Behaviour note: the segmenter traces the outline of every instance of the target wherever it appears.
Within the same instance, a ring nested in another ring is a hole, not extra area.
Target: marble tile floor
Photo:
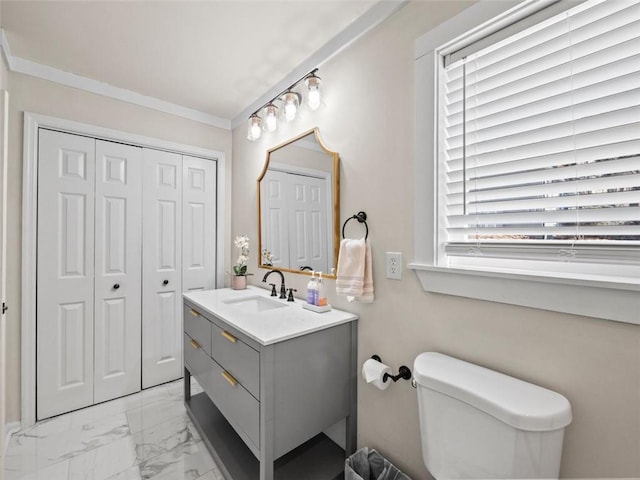
[[[225,480],[187,415],[183,402],[183,384],[181,380],[97,405],[39,422],[33,426],[15,433],[11,438],[5,459],[5,480],[139,480],[146,479],[169,480]],[[193,379],[192,393],[203,391]]]

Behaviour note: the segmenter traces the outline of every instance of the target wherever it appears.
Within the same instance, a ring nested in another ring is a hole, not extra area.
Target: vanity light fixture
[[[248,133],[247,138],[252,141],[254,141],[260,138],[262,129],[262,119],[255,113],[250,116],[248,123]]]
[[[310,109],[316,111],[321,104],[320,93],[320,88],[321,80],[316,74],[319,69],[315,68],[252,113],[248,121],[248,131],[247,138],[252,141],[259,139],[263,128],[270,132],[277,131],[279,109],[274,102],[279,101],[283,104],[281,109],[287,121],[293,121],[296,117],[303,98],[299,92],[293,91],[303,80],[307,88],[306,99],[308,105]],[[259,115],[261,111],[264,118],[264,123]]]

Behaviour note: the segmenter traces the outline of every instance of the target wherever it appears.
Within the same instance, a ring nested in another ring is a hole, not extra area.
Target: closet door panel
[[[94,390],[93,376],[94,304],[94,211],[95,139],[45,130],[39,131],[38,188],[38,231],[36,320],[37,324],[37,418],[41,419],[93,404]]]
[[[97,140],[96,145],[96,216],[95,281],[95,403],[101,402],[139,391],[141,387],[141,282],[142,152],[142,148]]]
[[[142,370],[142,383],[144,388],[180,378],[182,374],[181,304],[182,282],[182,160],[181,155],[149,149],[143,149],[143,273]]]
[[[216,218],[216,162],[195,157],[183,156],[183,202],[182,257],[183,279],[183,292],[211,289],[215,288]]]

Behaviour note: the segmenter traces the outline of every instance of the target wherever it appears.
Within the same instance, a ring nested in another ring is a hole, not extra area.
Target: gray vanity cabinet
[[[225,475],[231,479],[267,480],[300,477],[302,471],[312,472],[302,478],[332,479],[334,474],[322,474],[323,468],[340,473],[345,457],[355,451],[356,431],[356,321],[351,321],[264,346],[224,321],[185,299],[184,308],[184,338],[185,404],[190,415]],[[320,433],[346,418],[345,452]],[[204,394],[191,396],[190,381],[192,374],[204,390]],[[284,461],[274,462],[282,457]]]

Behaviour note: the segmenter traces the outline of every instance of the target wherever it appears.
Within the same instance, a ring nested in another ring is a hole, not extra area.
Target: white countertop
[[[270,297],[270,291],[249,285],[245,290],[222,289],[192,292],[183,294],[183,297],[207,312],[218,317],[257,342],[265,346],[348,322],[357,320],[358,316],[354,314],[335,309],[328,312],[320,313],[313,312],[302,308],[304,301],[296,298],[295,302],[288,302],[277,297]],[[262,296],[274,301],[282,303],[284,307],[253,313],[244,310],[240,304],[226,303],[243,297]]]

